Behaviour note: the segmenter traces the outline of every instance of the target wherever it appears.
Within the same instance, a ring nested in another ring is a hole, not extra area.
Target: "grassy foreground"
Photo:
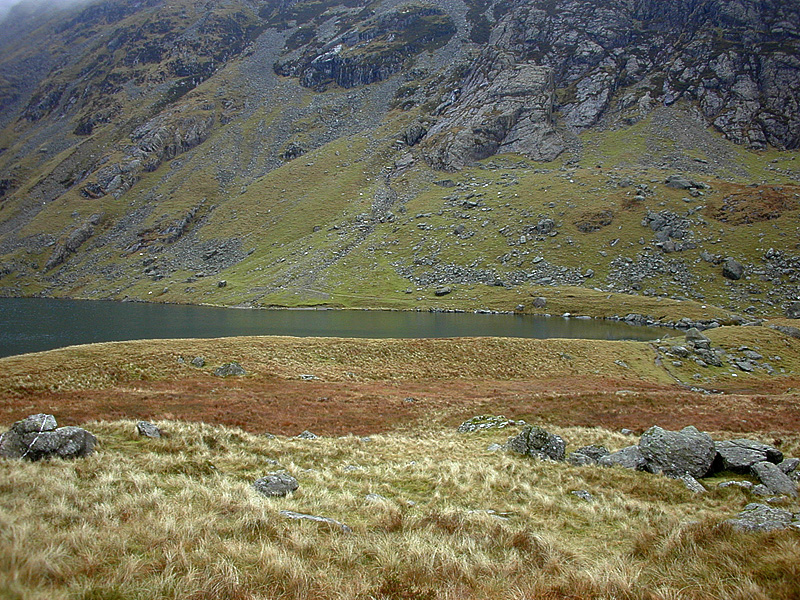
[[[160,440],[137,439],[132,421],[90,423],[101,442],[98,454],[84,461],[27,463],[0,461],[0,585],[4,598],[44,599],[191,598],[437,599],[442,598],[525,599],[792,599],[800,594],[800,533],[743,534],[719,525],[750,501],[742,491],[710,486],[710,493],[697,497],[674,480],[622,470],[541,462],[486,449],[491,442],[503,442],[510,433],[457,434],[452,430],[405,430],[366,439],[353,436],[307,440],[255,436],[238,429],[174,422],[159,422],[168,436]],[[264,498],[249,487],[258,476],[279,469],[286,469],[300,480],[300,488],[288,498]],[[594,442],[618,449],[633,442],[631,438],[600,429],[553,428],[574,447]],[[349,525],[351,534],[326,524],[292,521],[280,515],[281,509],[326,516]],[[783,450],[798,455],[800,435],[785,436]],[[595,499],[590,503],[570,493],[586,489]]]
[[[98,453],[86,460],[30,463],[0,459],[0,598],[19,599],[385,599],[408,600],[471,599],[790,600],[800,596],[800,532],[743,534],[720,524],[755,499],[738,488],[719,488],[709,479],[707,494],[694,495],[674,480],[622,470],[541,462],[487,449],[515,432],[456,433],[455,426],[469,416],[489,412],[540,424],[565,438],[568,452],[589,443],[615,450],[637,442],[617,432],[624,426],[640,432],[654,423],[673,430],[692,424],[720,439],[747,437],[778,444],[787,456],[800,456],[800,341],[764,327],[725,327],[708,332],[714,346],[734,353],[741,347],[755,348],[776,365],[776,372],[735,373],[731,365],[709,369],[656,361],[658,343],[519,339],[383,340],[264,338],[142,341],[91,345],[0,359],[0,422],[6,425],[35,412],[54,413],[61,425],[81,424],[99,437]],[[298,478],[301,487],[288,498],[264,498],[250,487],[255,478],[283,468]],[[326,524],[288,520],[282,509],[327,517],[349,525],[351,533]],[[138,438],[135,419],[153,419],[167,435],[158,441]],[[239,361],[248,371],[244,377],[217,378],[212,370],[228,361]],[[304,428],[324,436],[313,441],[294,438]],[[188,364],[195,355],[206,359],[204,368]],[[686,384],[724,391],[707,395]],[[571,493],[589,491],[592,503]],[[800,513],[797,501],[782,506]]]

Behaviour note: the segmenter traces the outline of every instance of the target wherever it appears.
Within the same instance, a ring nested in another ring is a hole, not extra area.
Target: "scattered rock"
[[[458,427],[457,431],[461,433],[466,433],[492,429],[503,429],[511,426],[524,425],[524,421],[507,420],[504,416],[480,415],[472,418],[464,422]]]
[[[744,274],[744,269],[743,265],[731,257],[725,258],[722,268],[722,275],[726,278],[732,280],[740,280]]]
[[[205,361],[204,357],[200,356],[198,356],[193,358],[190,362],[191,365],[195,367],[201,368],[205,366]]]
[[[754,475],[774,494],[787,495],[793,497],[797,497],[797,484],[777,466],[773,463],[764,461],[752,465],[751,470]]]
[[[716,442],[715,446],[717,453],[717,457],[713,466],[712,471],[722,471],[726,470],[741,473],[748,473],[754,464],[766,461],[777,464],[783,460],[783,454],[776,448],[756,441],[745,439],[736,439],[734,440]]]
[[[654,425],[642,435],[639,445],[641,452],[648,464],[648,470],[654,473],[662,473],[669,476],[680,477],[688,474],[696,478],[700,478],[707,474],[714,460],[716,453],[714,442],[708,434],[701,432],[692,426],[686,427],[679,432],[669,431]]]
[[[597,464],[608,467],[613,466],[619,466],[625,468],[640,471],[646,471],[648,464],[638,445],[634,445],[612,453],[602,457],[597,461]]]
[[[294,477],[285,472],[273,472],[256,480],[253,484],[253,488],[259,493],[268,497],[284,497],[298,489],[299,483]]]
[[[748,491],[753,489],[754,486],[752,482],[744,480],[741,481],[735,480],[731,481],[720,482],[717,486],[721,488],[734,487],[738,487]]]
[[[786,306],[785,313],[786,317],[790,319],[800,319],[800,301],[793,301]]]
[[[339,528],[342,532],[347,533],[353,532],[351,528],[345,524],[330,518],[294,512],[295,511],[281,510],[280,514],[285,517],[296,520],[308,520],[316,522],[323,523]]]
[[[226,363],[217,368],[214,372],[214,375],[220,377],[239,376],[246,375],[246,371],[240,364],[235,362]]]
[[[95,436],[84,429],[72,426],[57,428],[56,420],[52,415],[42,414],[36,414],[17,422],[6,432],[0,438],[0,457],[25,459],[35,461],[45,458],[55,457],[66,458],[76,458],[88,456],[94,453],[94,448],[97,441]]]
[[[533,300],[533,307],[538,308],[545,308],[547,304],[547,302],[546,298],[542,297],[538,297]]]
[[[609,450],[602,446],[591,445],[582,447],[573,452],[567,457],[567,461],[576,466],[583,466],[596,464],[599,459],[610,454]]]
[[[755,503],[751,503],[746,506],[743,511],[738,514],[736,518],[727,520],[724,522],[737,530],[749,532],[758,531],[772,531],[785,529],[792,526],[793,516],[789,511],[773,508],[763,504]]]
[[[438,288],[434,291],[434,295],[438,297],[444,296],[449,294],[452,293],[452,288],[449,286],[445,286]]]
[[[540,427],[530,426],[524,429],[518,436],[509,439],[505,445],[505,449],[521,454],[531,456],[537,458],[558,461],[564,460],[566,444],[561,437],[550,433]]]
[[[136,426],[137,432],[139,436],[151,438],[160,438],[161,434],[160,430],[157,426],[152,423],[144,421],[139,421]]]
[[[591,493],[585,490],[576,490],[571,492],[572,494],[581,499],[588,502],[593,502],[594,498]]]
[[[697,494],[706,493],[707,489],[696,479],[690,475],[687,474],[679,478],[684,484],[687,489]]]
[[[319,436],[311,432],[311,431],[306,430],[294,437],[297,439],[313,440],[319,438]]]

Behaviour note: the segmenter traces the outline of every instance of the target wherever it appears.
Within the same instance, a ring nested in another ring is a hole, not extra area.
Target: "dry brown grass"
[[[746,435],[780,444],[786,455],[800,455],[800,397],[796,375],[800,342],[764,328],[724,328],[711,333],[715,345],[730,349],[743,345],[781,354],[790,374],[773,377],[743,375],[725,394],[701,394],[676,383],[692,372],[656,367],[651,344],[565,340],[361,340],[273,338],[143,341],[86,346],[0,360],[1,421],[7,424],[34,412],[51,412],[64,424],[84,423],[100,437],[99,453],[85,461],[28,463],[0,460],[0,589],[6,598],[74,598],[101,600],[124,598],[274,598],[435,600],[472,599],[790,600],[799,597],[800,540],[796,532],[744,535],[718,525],[753,499],[740,490],[711,488],[709,495],[693,496],[678,481],[630,472],[539,462],[486,450],[489,443],[505,441],[510,432],[458,435],[453,428],[464,418],[488,412],[545,424],[568,441],[570,450],[593,442],[617,450],[636,440],[613,432],[625,427],[640,431],[654,424],[673,429],[693,424],[722,438]],[[284,467],[300,479],[301,488],[287,499],[264,499],[249,487],[256,477]],[[289,521],[279,515],[283,509],[329,516],[351,526],[352,535],[324,525]],[[134,435],[133,419],[155,419],[168,434],[161,440],[141,440]],[[211,375],[214,367],[235,359],[249,371],[244,377],[222,379]],[[252,435],[266,431],[292,436],[304,429],[339,436],[310,441]],[[186,364],[195,355],[204,355],[209,366],[199,369]],[[725,384],[729,369],[712,370],[714,383]],[[570,492],[588,490],[597,500],[588,504]]]
[[[693,367],[656,366],[654,348],[648,343],[571,340],[479,339],[427,340],[362,340],[295,338],[236,338],[212,340],[167,340],[114,343],[83,346],[0,360],[0,422],[8,424],[32,412],[47,412],[69,422],[130,418],[202,421],[240,427],[252,433],[270,432],[291,435],[307,429],[327,434],[363,434],[390,430],[404,423],[433,420],[450,426],[477,413],[488,412],[557,424],[642,430],[657,422],[668,427],[696,426],[735,431],[762,430],[796,430],[800,425],[797,367],[800,363],[800,342],[765,328],[723,328],[712,333],[716,345],[733,349],[746,343],[764,353],[781,352],[787,374],[767,378],[764,373],[732,378],[729,369],[702,369],[704,387],[724,389],[730,393],[709,395],[688,390],[679,380],[694,386]],[[232,359],[243,364],[249,375],[222,379],[212,374],[215,367]],[[209,365],[201,369],[188,365],[191,357],[203,355]]]
[[[579,468],[486,451],[488,443],[503,441],[510,432],[461,435],[451,429],[377,435],[367,441],[351,436],[306,441],[288,438],[267,439],[238,430],[175,422],[159,422],[168,436],[160,440],[137,439],[132,421],[91,423],[100,440],[99,454],[83,461],[0,462],[0,587],[8,598],[189,598],[446,599],[543,598],[580,600],[622,598],[653,600],[739,598],[786,600],[797,597],[800,542],[797,533],[739,534],[717,524],[739,511],[748,500],[741,491],[715,489],[698,498],[670,479],[616,469]],[[288,498],[267,500],[249,488],[255,478],[279,467],[296,474],[302,487]],[[553,428],[575,447],[591,442],[618,448],[630,443],[630,438],[601,429]],[[280,509],[330,516],[351,526],[351,535],[327,525],[286,520]],[[581,488],[593,494],[595,502],[584,502],[570,493]],[[794,434],[785,443],[796,452],[800,447],[800,436]]]

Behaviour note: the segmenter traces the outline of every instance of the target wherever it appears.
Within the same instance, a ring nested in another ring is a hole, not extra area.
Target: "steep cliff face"
[[[288,57],[275,65],[276,73],[285,76],[298,77],[301,85],[323,91],[329,85],[334,83],[344,88],[351,88],[381,81],[398,72],[415,55],[423,51],[436,49],[446,44],[456,32],[456,28],[450,17],[443,11],[430,5],[420,4],[408,4],[399,8],[359,22],[353,27],[329,40],[315,33],[310,42],[303,45],[301,50],[292,52],[291,47],[298,38],[290,39],[287,48]]]
[[[501,2],[494,4],[494,23],[488,46],[458,90],[443,119],[431,131],[431,139],[444,131],[464,128],[463,113],[479,105],[490,118],[470,118],[468,126],[477,131],[488,129],[491,136],[500,137],[496,149],[513,149],[534,158],[551,157],[558,147],[554,135],[531,134],[545,150],[510,144],[492,121],[506,110],[502,102],[495,106],[496,88],[504,86],[505,68],[486,69],[485,64],[497,64],[493,57],[502,49],[506,69],[515,70],[530,64],[549,69],[557,93],[555,107],[562,122],[577,132],[592,127],[613,111],[629,121],[645,114],[655,106],[686,100],[696,103],[708,121],[730,139],[753,148],[775,147],[796,148],[800,142],[800,39],[796,25],[800,22],[800,8],[796,3],[704,0],[667,2],[608,2],[559,0],[544,2]],[[432,164],[445,169],[459,168],[459,159],[446,156],[472,155],[471,144],[488,150],[491,145],[479,141],[453,143],[453,135],[433,140]],[[517,95],[518,101],[534,106],[542,104],[539,91]],[[538,114],[536,131],[548,130],[549,115]],[[486,79],[482,86],[473,84],[478,72]]]

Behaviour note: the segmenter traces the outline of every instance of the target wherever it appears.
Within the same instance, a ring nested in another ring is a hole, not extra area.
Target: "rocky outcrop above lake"
[[[428,132],[424,147],[426,158],[431,165],[442,170],[456,170],[475,161],[503,152],[516,152],[537,160],[553,160],[564,150],[564,143],[554,127],[552,115],[554,94],[552,69],[532,63],[518,63],[509,53],[487,52],[474,66],[464,82],[463,89],[456,90],[433,112],[440,118]]]

